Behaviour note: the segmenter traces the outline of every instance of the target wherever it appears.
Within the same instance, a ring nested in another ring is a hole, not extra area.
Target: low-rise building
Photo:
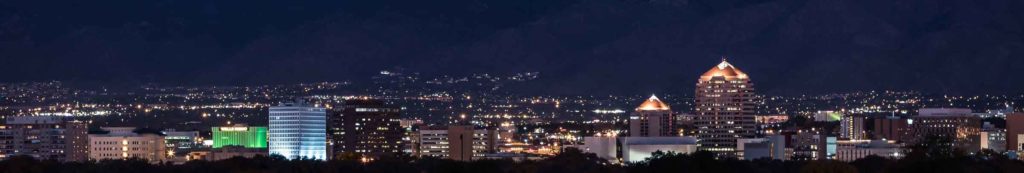
[[[739,139],[737,143],[738,145],[737,149],[739,158],[745,160],[752,160],[765,158],[779,160],[788,160],[792,155],[792,150],[787,148],[786,136],[782,135],[770,135],[769,137],[763,138]]]
[[[908,123],[909,129],[908,144],[916,144],[921,142],[925,142],[926,138],[931,137],[947,138],[954,141],[950,144],[944,144],[971,152],[977,151],[981,148],[977,140],[981,130],[980,128],[981,120],[976,116],[971,115],[971,109],[947,108],[924,108],[919,111],[920,115],[913,117]]]
[[[651,157],[653,153],[658,151],[668,153],[689,154],[697,151],[697,139],[692,137],[623,137],[619,139],[622,147],[621,149],[623,162],[638,162]]]
[[[104,127],[105,133],[89,134],[89,160],[110,160],[136,158],[150,161],[156,163],[164,162],[168,157],[172,153],[167,151],[164,135],[158,131],[152,130],[133,128],[135,127]]]
[[[851,162],[872,155],[894,159],[902,158],[904,155],[902,147],[894,141],[878,140],[844,140],[842,141],[838,141],[837,152],[834,158],[836,160]]]
[[[497,140],[496,141],[497,131],[489,129],[479,129],[472,126],[463,126],[436,127],[428,127],[420,129],[414,140],[415,149],[414,153],[418,156],[423,157],[429,157],[446,158],[456,160],[467,161],[482,157],[486,154],[495,152]]]
[[[258,156],[268,156],[268,150],[265,148],[248,148],[240,146],[226,146],[224,147],[211,149],[207,154],[204,160],[211,161],[216,161],[228,159],[236,157],[248,158],[252,158]]]
[[[200,149],[202,147],[200,137],[198,131],[177,131],[172,129],[168,129],[163,131],[166,146],[170,152],[171,152],[175,155],[179,155],[183,156],[188,153],[192,151]]]
[[[584,144],[579,149],[584,152],[589,153],[593,153],[600,158],[612,161],[618,161],[617,146],[617,137],[613,136],[594,136],[592,137],[584,137]]]

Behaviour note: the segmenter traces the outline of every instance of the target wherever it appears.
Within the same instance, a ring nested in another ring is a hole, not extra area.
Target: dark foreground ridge
[[[949,150],[923,148],[914,151],[905,159],[895,160],[872,156],[849,163],[834,161],[798,161],[760,160],[747,161],[732,159],[715,159],[711,153],[699,152],[692,154],[656,153],[653,157],[642,162],[623,165],[610,164],[592,154],[587,154],[575,149],[569,149],[559,155],[538,161],[482,160],[467,162],[430,158],[416,159],[405,156],[386,157],[370,162],[362,162],[356,158],[342,158],[329,161],[303,160],[289,161],[279,157],[236,158],[213,162],[203,161],[192,161],[181,165],[163,164],[151,164],[143,160],[109,160],[85,163],[46,161],[35,160],[30,157],[20,156],[0,162],[0,172],[35,173],[64,172],[145,173],[191,172],[196,173],[263,172],[296,173],[300,172],[391,173],[560,173],[596,173],[651,172],[680,173],[684,172],[749,173],[778,173],[789,172],[812,173],[863,173],[880,172],[903,173],[916,172],[931,173],[978,172],[1017,172],[1024,171],[1024,162],[1007,158],[999,154],[990,152],[982,152],[971,155],[958,154]]]

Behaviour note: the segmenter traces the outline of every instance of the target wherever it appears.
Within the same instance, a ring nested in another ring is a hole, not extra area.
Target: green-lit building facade
[[[241,146],[247,148],[267,148],[268,145],[267,140],[267,127],[257,127],[235,126],[229,127],[212,127],[213,143],[213,148],[221,148],[225,146]]]

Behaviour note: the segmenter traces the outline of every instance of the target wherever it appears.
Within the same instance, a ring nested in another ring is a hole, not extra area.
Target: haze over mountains
[[[0,82],[55,80],[93,82],[186,84],[191,85],[276,83],[349,80],[362,81],[384,69],[396,67],[431,75],[487,73],[504,74],[540,72],[538,79],[505,87],[516,92],[562,94],[613,93],[691,93],[698,76],[719,62],[723,56],[750,75],[761,93],[795,94],[877,89],[912,90],[956,94],[1024,92],[1024,81],[1017,76],[1024,71],[1024,10],[1024,0],[965,1],[961,0],[906,1],[878,0],[654,0],[650,1],[618,0],[565,1],[561,0],[451,0],[441,1],[393,0],[359,1],[177,0],[138,1],[134,0],[90,1],[0,1]]]

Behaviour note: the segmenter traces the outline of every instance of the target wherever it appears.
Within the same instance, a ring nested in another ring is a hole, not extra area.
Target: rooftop
[[[727,80],[738,79],[748,79],[748,75],[740,70],[729,63],[724,59],[723,59],[721,63],[704,73],[700,78],[700,80],[705,81],[710,80],[715,77],[723,77]]]
[[[635,109],[638,111],[649,111],[666,110],[670,110],[670,107],[655,96],[653,94],[650,98],[643,102],[640,106]]]

